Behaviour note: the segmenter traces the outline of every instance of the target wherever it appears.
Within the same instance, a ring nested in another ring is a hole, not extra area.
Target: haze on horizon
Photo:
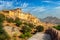
[[[56,1],[52,0],[0,0],[0,10],[8,9],[12,9],[21,8],[24,12],[28,12],[35,16],[39,18],[44,18],[48,16],[52,16],[55,17],[60,18],[60,1],[54,0]]]

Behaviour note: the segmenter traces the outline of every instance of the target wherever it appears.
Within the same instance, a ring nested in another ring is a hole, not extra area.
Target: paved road
[[[50,35],[42,33],[38,33],[34,35],[30,38],[27,40],[51,40]]]

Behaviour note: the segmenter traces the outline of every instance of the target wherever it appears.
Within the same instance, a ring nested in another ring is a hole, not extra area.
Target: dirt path
[[[27,40],[51,40],[50,35],[42,33],[38,33],[34,35],[30,38]]]

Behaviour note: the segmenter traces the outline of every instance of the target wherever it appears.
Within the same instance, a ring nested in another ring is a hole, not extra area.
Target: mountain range
[[[60,19],[56,17],[49,16],[40,20],[43,22],[50,23],[56,24],[60,24]]]

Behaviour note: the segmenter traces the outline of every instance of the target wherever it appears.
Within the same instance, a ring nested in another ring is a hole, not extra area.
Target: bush
[[[0,40],[9,40],[10,38],[10,37],[7,33],[7,31],[6,33],[4,29],[3,28],[2,23],[0,23]]]
[[[2,14],[0,14],[0,22],[3,22],[5,20],[5,16]]]
[[[20,26],[22,24],[22,20],[21,22],[19,18],[16,18],[14,22],[16,23],[16,26]]]
[[[28,38],[32,36],[30,32],[26,32],[26,33],[20,35],[20,38],[26,38],[27,37]]]
[[[32,36],[30,32],[26,32],[25,35],[27,37],[31,37]]]
[[[30,28],[34,28],[34,25],[31,23],[26,23],[25,21],[24,25],[26,25],[30,27]]]
[[[26,25],[22,27],[22,32],[24,33],[32,31],[30,30],[32,29],[28,26]]]
[[[54,26],[55,29],[60,30],[60,25],[56,26]]]
[[[25,38],[25,36],[26,35],[22,34],[21,33],[20,38]]]
[[[36,27],[37,31],[38,32],[42,32],[44,30],[43,26],[40,25]]]
[[[7,18],[6,16],[6,21],[10,23],[12,22],[13,23],[15,21],[11,18]]]

